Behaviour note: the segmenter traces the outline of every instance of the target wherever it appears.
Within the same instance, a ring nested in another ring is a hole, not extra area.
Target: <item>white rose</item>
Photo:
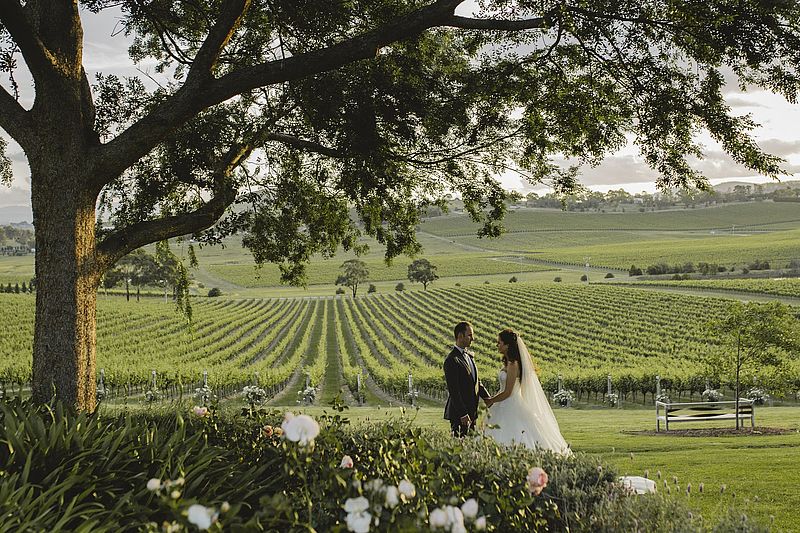
[[[369,512],[357,512],[355,513],[351,513],[347,515],[346,520],[348,530],[357,533],[369,533],[372,516]]]
[[[453,525],[454,529],[458,524],[463,526],[464,522],[464,517],[462,512],[460,508],[453,506],[446,506],[445,508],[448,518],[448,522]]]
[[[445,528],[448,524],[448,516],[444,509],[438,508],[432,511],[429,516],[429,522],[432,529]]]
[[[464,503],[461,508],[464,518],[471,521],[476,517],[479,509],[477,501],[473,497]]]
[[[463,523],[454,523],[451,529],[451,533],[467,533],[467,529]]]
[[[314,419],[307,415],[297,415],[285,421],[282,427],[287,439],[293,442],[298,442],[302,447],[312,442],[320,432],[320,426]]]
[[[341,462],[340,468],[353,468],[354,464],[353,460],[352,459],[349,455],[344,455]]]
[[[154,492],[158,491],[161,487],[161,483],[160,479],[154,478],[153,478],[148,481],[146,486],[148,490]]]
[[[372,480],[365,482],[363,487],[370,492],[377,492],[381,490],[384,484],[382,479],[377,478]]]
[[[476,520],[474,525],[475,529],[481,531],[486,530],[487,525],[486,518],[485,516],[481,516]]]
[[[194,504],[188,508],[188,521],[196,526],[201,530],[206,530],[211,526],[212,522],[211,518],[214,511],[198,504]]]
[[[399,492],[398,488],[392,485],[386,488],[386,496],[385,501],[387,506],[391,508],[396,507],[399,503]]]
[[[221,512],[226,513],[230,510],[231,506],[230,506],[229,502],[226,501],[221,504],[221,509],[220,507]]]
[[[348,513],[359,513],[365,511],[369,508],[369,501],[365,497],[361,496],[356,498],[348,498],[345,503],[344,510]]]
[[[399,483],[398,488],[401,494],[407,498],[413,498],[415,495],[415,486],[409,481],[404,479]]]

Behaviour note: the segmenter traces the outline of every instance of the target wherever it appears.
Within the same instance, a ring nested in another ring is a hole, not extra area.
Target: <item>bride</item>
[[[487,407],[490,407],[487,434],[502,444],[521,444],[531,448],[547,449],[566,455],[571,454],[568,445],[562,436],[557,422],[534,369],[531,357],[524,343],[517,333],[509,329],[505,329],[498,334],[498,350],[503,356],[504,368],[499,372],[500,389],[499,393],[485,400]]]

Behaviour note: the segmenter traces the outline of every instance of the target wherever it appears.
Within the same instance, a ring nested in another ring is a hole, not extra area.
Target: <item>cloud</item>
[[[741,95],[745,93],[732,93],[732,96],[726,96],[725,99],[726,103],[732,108],[736,109],[739,108],[767,108],[767,106],[757,102],[747,99]]]
[[[758,145],[767,153],[781,157],[785,157],[796,154],[800,154],[800,140],[793,140],[787,141],[785,140],[772,138],[770,139],[759,140]]]

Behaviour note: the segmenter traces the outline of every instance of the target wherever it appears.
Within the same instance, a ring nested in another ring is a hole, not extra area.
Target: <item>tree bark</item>
[[[85,144],[79,135],[71,136],[62,129],[55,128],[43,138],[40,152],[28,155],[31,163],[32,202],[36,247],[36,319],[34,332],[32,393],[35,401],[47,403],[53,396],[78,410],[92,412],[95,408],[96,296],[102,273],[98,265],[95,244],[95,211],[96,193],[86,185],[88,179],[85,168]]]

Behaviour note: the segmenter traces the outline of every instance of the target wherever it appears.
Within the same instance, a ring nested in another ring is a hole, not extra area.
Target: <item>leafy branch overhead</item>
[[[649,164],[658,172],[660,186],[707,185],[707,180],[690,166],[686,157],[703,155],[694,135],[705,129],[739,162],[759,173],[781,175],[780,160],[763,153],[747,133],[755,126],[748,117],[734,116],[722,97],[723,72],[733,72],[741,85],[762,86],[796,100],[798,55],[797,6],[789,2],[674,4],[625,1],[584,3],[506,0],[486,1],[472,18],[454,14],[461,0],[415,1],[388,0],[369,3],[278,1],[188,2],[95,0],[83,2],[83,13],[65,3],[48,14],[45,3],[2,0],[2,69],[13,76],[23,58],[37,85],[37,103],[64,93],[59,78],[71,79],[77,88],[76,125],[86,138],[87,186],[101,191],[100,202],[115,230],[97,245],[101,269],[141,244],[193,232],[212,242],[240,230],[258,260],[281,263],[285,281],[303,281],[305,263],[316,252],[330,257],[339,245],[352,250],[362,232],[374,236],[387,247],[387,258],[420,250],[413,231],[421,208],[457,190],[487,237],[500,234],[505,194],[493,177],[512,168],[532,183],[547,182],[565,194],[578,187],[578,165],[594,164],[632,138]],[[159,71],[172,74],[173,83],[149,90],[146,80],[103,75],[87,81],[80,62],[81,18],[111,7],[120,9],[124,32],[131,37],[130,56],[137,61],[156,60]],[[35,159],[37,131],[54,125],[52,118],[23,109],[9,92],[1,91],[0,124]],[[351,222],[350,207],[354,208],[361,223]]]

